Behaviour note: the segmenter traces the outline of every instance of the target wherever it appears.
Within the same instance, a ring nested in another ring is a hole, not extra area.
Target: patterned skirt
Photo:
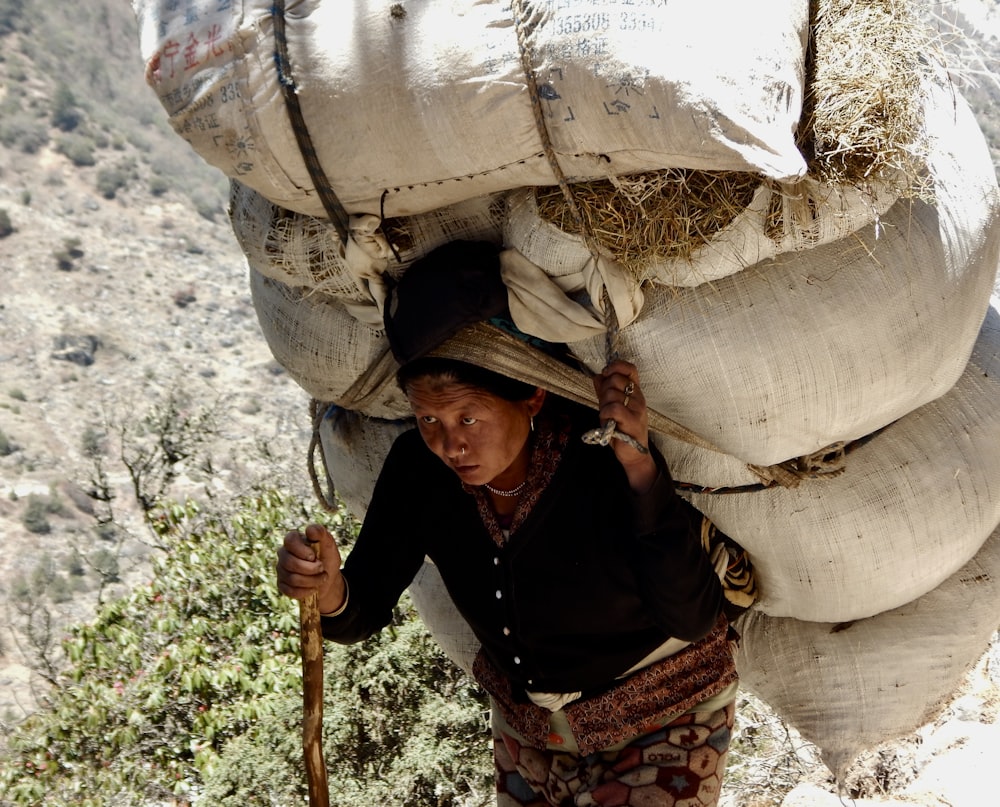
[[[584,755],[557,750],[539,750],[499,728],[493,729],[498,807],[712,807],[718,803],[735,714],[735,703],[730,703],[714,711],[689,711],[662,727],[631,740],[618,750],[597,752]]]

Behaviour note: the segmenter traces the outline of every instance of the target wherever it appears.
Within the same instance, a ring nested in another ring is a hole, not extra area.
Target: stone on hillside
[[[100,339],[93,335],[77,335],[63,334],[56,337],[54,350],[51,354],[51,358],[71,362],[80,366],[89,366],[94,363],[96,350],[100,347]]]

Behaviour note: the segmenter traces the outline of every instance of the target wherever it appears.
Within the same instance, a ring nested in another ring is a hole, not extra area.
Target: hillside
[[[34,653],[26,630],[43,613],[31,603],[50,609],[56,623],[35,641],[54,649],[62,625],[89,616],[98,599],[112,596],[148,575],[148,560],[157,550],[142,526],[131,478],[122,460],[122,430],[136,443],[149,446],[161,430],[187,431],[193,455],[177,464],[173,491],[227,496],[262,477],[303,497],[311,497],[304,469],[309,432],[306,394],[276,365],[262,337],[251,302],[242,258],[225,216],[227,181],[203,163],[166,124],[164,113],[143,80],[132,13],[122,0],[79,0],[68,5],[29,0],[0,0],[0,531],[5,549],[0,567],[0,730],[34,709],[44,684],[28,670]],[[959,75],[1000,166],[1000,85],[995,78],[1000,52],[1000,15],[994,2],[935,3]],[[899,750],[900,765],[916,765],[915,739]],[[803,751],[803,772],[822,782],[824,774]],[[885,762],[886,789],[891,791],[898,771]],[[102,502],[102,487],[115,498]]]
[[[188,418],[208,440],[189,461],[178,466],[180,491],[208,487],[224,496],[267,471],[280,480],[288,463],[298,466],[287,482],[291,490],[308,490],[303,473],[308,424],[307,397],[273,361],[257,326],[241,257],[224,214],[227,183],[168,128],[155,98],[143,84],[134,21],[126,4],[101,0],[58,8],[44,3],[0,4],[0,219],[10,231],[0,242],[0,528],[6,551],[0,561],[0,593],[5,605],[0,623],[23,626],[26,620],[17,607],[26,588],[41,587],[58,623],[86,616],[101,591],[107,598],[144,570],[151,549],[143,543],[131,481],[120,458],[119,430],[143,432],[145,414],[175,411],[174,428]],[[0,718],[14,721],[33,707],[33,689],[20,652],[25,637],[0,631]],[[116,498],[109,505],[90,497],[97,459]],[[100,524],[111,516],[129,532]],[[198,420],[211,409],[211,425]],[[211,474],[199,467],[211,459]]]

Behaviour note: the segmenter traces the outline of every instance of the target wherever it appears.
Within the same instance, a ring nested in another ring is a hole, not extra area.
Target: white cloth
[[[604,335],[607,329],[604,307],[604,294],[606,290],[620,327],[625,327],[637,318],[642,308],[644,296],[639,284],[615,262],[602,258],[589,260],[579,273],[561,278],[559,283],[516,250],[506,249],[500,255],[502,279],[507,286],[511,316],[518,328],[528,334],[553,342],[571,342]],[[569,294],[586,291],[596,311],[573,300]]]
[[[354,317],[365,324],[377,328],[382,328],[384,305],[387,293],[383,275],[388,266],[391,251],[385,236],[378,232],[382,219],[373,215],[351,215],[349,226],[349,238],[344,250],[344,261],[361,294],[368,298],[362,302],[345,300],[345,306]]]

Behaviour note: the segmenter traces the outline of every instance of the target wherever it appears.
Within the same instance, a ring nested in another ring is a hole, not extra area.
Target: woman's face
[[[527,439],[529,435],[531,418],[540,410],[545,394],[540,388],[529,400],[511,402],[477,387],[425,377],[412,381],[407,387],[407,397],[416,418],[419,430],[428,448],[455,472],[464,483],[477,486],[492,482],[498,487],[509,488],[519,484],[526,477],[528,462]]]

